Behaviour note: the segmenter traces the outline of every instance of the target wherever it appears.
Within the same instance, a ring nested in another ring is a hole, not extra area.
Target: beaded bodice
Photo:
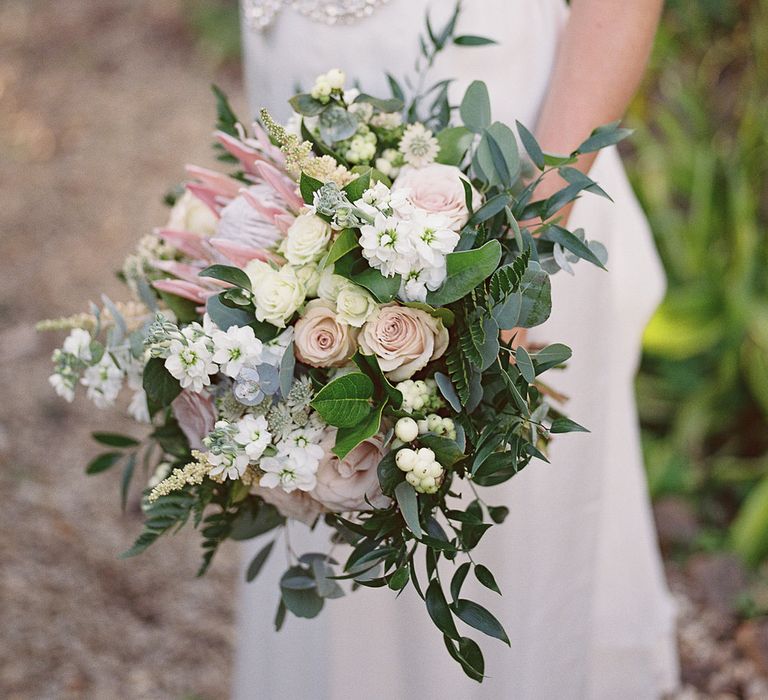
[[[356,21],[369,16],[379,7],[385,4],[390,0],[243,0],[243,7],[244,19],[250,27],[256,30],[261,30],[269,26],[279,12],[283,9],[290,8],[315,21],[330,25],[339,24],[350,24]]]

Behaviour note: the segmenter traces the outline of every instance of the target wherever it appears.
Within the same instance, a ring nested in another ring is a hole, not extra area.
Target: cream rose
[[[286,259],[293,265],[305,265],[319,260],[325,252],[331,240],[332,231],[329,224],[314,214],[301,214],[293,223],[288,230],[282,246],[282,251]]]
[[[179,197],[171,210],[166,228],[177,231],[186,231],[203,236],[213,236],[216,231],[217,218],[208,206],[190,192],[186,190],[183,195]]]
[[[386,507],[390,500],[382,494],[378,478],[377,469],[379,463],[385,454],[383,439],[380,435],[367,439],[355,448],[341,461],[332,451],[336,438],[336,430],[328,428],[322,438],[319,445],[325,450],[325,456],[320,462],[316,476],[317,485],[310,495],[331,512],[341,512],[370,509],[366,497],[374,507]]]
[[[313,298],[318,296],[318,287],[320,279],[320,272],[316,263],[312,263],[295,268],[296,275],[304,286],[307,298]]]
[[[440,320],[421,310],[391,304],[382,307],[370,318],[363,328],[359,338],[360,347],[363,353],[375,355],[382,370],[391,381],[402,381],[408,379],[416,372],[425,367],[427,363],[442,356],[448,345],[449,333]]]
[[[351,284],[349,280],[339,275],[334,274],[333,266],[323,268],[318,285],[317,294],[320,298],[335,304],[339,293],[343,288]]]
[[[286,265],[278,270],[263,262],[254,259],[246,266],[245,271],[250,278],[253,290],[256,316],[259,321],[266,321],[278,327],[282,328],[305,300],[305,289],[294,269],[290,265]]]
[[[336,297],[336,310],[338,318],[343,322],[357,328],[361,328],[378,306],[376,301],[368,291],[361,287],[352,283],[341,288]]]
[[[313,300],[308,303],[302,316],[295,325],[294,337],[295,356],[303,363],[316,367],[338,367],[344,365],[352,356],[356,349],[357,330],[338,320],[332,304],[321,300]]]
[[[467,181],[459,168],[443,164],[434,163],[420,168],[407,167],[402,170],[393,187],[393,191],[407,190],[411,202],[419,209],[432,213],[439,213],[446,217],[452,230],[459,231],[467,222],[469,217],[462,180]],[[472,187],[472,209],[477,209],[482,201],[480,194]]]

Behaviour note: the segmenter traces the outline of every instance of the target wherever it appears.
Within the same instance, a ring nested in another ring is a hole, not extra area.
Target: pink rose
[[[355,329],[341,322],[337,318],[333,305],[322,300],[313,300],[306,305],[304,313],[295,325],[294,340],[296,357],[303,363],[316,367],[338,367],[344,365],[355,352],[357,333]]]
[[[369,320],[363,328],[359,338],[360,347],[363,353],[376,356],[380,367],[391,381],[403,381],[425,367],[427,363],[442,356],[448,346],[449,333],[440,320],[421,310],[400,306],[396,304],[390,304],[380,308]]]
[[[439,213],[446,217],[452,230],[459,231],[467,222],[469,217],[462,180],[467,181],[460,169],[450,165],[436,163],[420,168],[405,167],[394,183],[393,190],[408,190],[408,196],[414,206],[430,213]],[[482,204],[482,198],[478,192],[472,187],[472,205],[475,210]]]
[[[312,527],[318,516],[324,511],[323,506],[306,492],[297,489],[290,493],[285,492],[282,488],[266,488],[256,485],[251,488],[251,493],[260,497],[265,501],[276,507],[280,514],[287,518],[296,519]]]
[[[192,449],[203,449],[202,438],[208,435],[211,431],[217,418],[217,414],[213,399],[209,395],[201,393],[194,393],[184,389],[172,403],[172,409],[181,430],[187,438]]]
[[[322,438],[320,444],[325,451],[325,456],[321,461],[316,475],[317,484],[311,495],[329,511],[338,512],[371,510],[365,498],[375,507],[386,507],[390,500],[382,494],[377,473],[378,464],[386,453],[384,449],[382,436],[378,435],[366,440],[356,447],[341,461],[332,451],[336,438],[336,430],[328,428]]]

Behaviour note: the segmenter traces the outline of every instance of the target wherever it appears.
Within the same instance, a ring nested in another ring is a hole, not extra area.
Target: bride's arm
[[[573,0],[570,17],[563,31],[547,95],[541,110],[535,133],[544,150],[554,153],[569,153],[584,140],[595,126],[613,121],[622,117],[641,80],[653,42],[663,3],[658,0]],[[537,196],[545,197],[561,187],[563,183],[554,178],[543,184]],[[588,172],[596,154],[581,156],[578,166],[581,171]]]
[[[570,153],[586,138],[595,126],[610,122],[622,117],[641,80],[652,46],[664,0],[573,0],[570,17],[562,35],[546,98],[543,103],[536,129],[537,139],[546,151],[558,154]],[[562,188],[566,184],[553,172],[537,188],[535,199],[543,199]],[[596,154],[586,154],[580,158],[577,167],[585,173],[592,167]],[[527,332],[518,328],[514,345],[526,344]],[[559,213],[566,221],[572,207],[571,203]],[[506,341],[514,332],[508,331],[501,335]]]

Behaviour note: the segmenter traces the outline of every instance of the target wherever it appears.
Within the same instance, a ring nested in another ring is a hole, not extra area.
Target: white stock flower
[[[407,302],[426,302],[426,298],[428,291],[434,291],[440,288],[445,281],[447,276],[445,261],[443,258],[437,266],[411,270],[407,275],[403,275],[401,282],[400,290],[398,294],[399,298]]]
[[[259,364],[261,360],[262,348],[262,341],[256,338],[252,328],[248,326],[241,327],[231,326],[226,332],[219,330],[213,331],[212,336],[214,351],[212,359],[219,365],[222,373],[232,378],[236,378],[245,364]]]
[[[274,488],[281,486],[285,492],[290,493],[297,489],[304,491],[310,491],[316,486],[316,468],[312,470],[307,468],[306,464],[296,458],[296,453],[280,454],[276,457],[263,457],[258,465],[264,472],[259,481],[259,486],[267,488]]]
[[[417,212],[412,219],[413,226],[411,230],[414,247],[424,267],[435,267],[444,266],[444,256],[454,250],[459,241],[460,235],[450,228],[450,220],[438,214],[431,214],[424,212]]]
[[[350,283],[342,288],[337,295],[336,304],[336,312],[338,320],[360,329],[377,307],[377,303],[371,294],[363,288],[357,285]]]
[[[391,277],[397,274],[407,274],[412,267],[416,256],[411,238],[410,223],[401,219],[379,213],[372,225],[368,224],[362,226],[359,242],[362,248],[363,255],[372,267],[379,269],[384,276]]]
[[[74,399],[75,380],[76,382],[75,376],[65,376],[59,373],[55,373],[49,376],[48,380],[50,384],[54,389],[57,395],[71,403]]]
[[[182,387],[187,388],[196,393],[202,392],[204,386],[210,385],[210,376],[218,372],[218,367],[213,363],[212,354],[206,343],[202,340],[191,342],[186,345],[177,340],[172,340],[169,350],[169,355],[165,362],[165,366],[172,376],[179,380]]]
[[[99,408],[106,408],[113,404],[119,393],[123,383],[124,373],[115,363],[109,354],[105,353],[98,363],[86,369],[80,383],[87,387],[87,396]]]
[[[243,476],[249,463],[249,457],[244,451],[238,451],[233,454],[229,452],[213,453],[207,453],[207,460],[213,467],[209,472],[209,476],[219,476],[233,480],[235,480]]]
[[[267,419],[262,415],[256,416],[249,414],[236,423],[238,431],[234,437],[235,442],[243,446],[246,454],[252,462],[257,461],[263,454],[266,448],[271,442],[272,436],[268,429]]]
[[[151,420],[151,417],[149,412],[146,391],[141,387],[140,389],[135,390],[128,407],[128,414],[135,420],[140,423],[150,424]]]
[[[285,327],[286,323],[305,300],[305,289],[294,268],[287,264],[277,271],[265,263],[258,261],[251,261],[245,269],[252,283],[256,316],[259,321],[266,321],[280,328]]]
[[[74,328],[63,342],[62,349],[64,352],[72,355],[84,362],[89,362],[92,358],[90,347],[92,339],[90,333],[84,329]]]
[[[331,240],[332,230],[328,223],[314,214],[303,214],[298,216],[288,230],[281,248],[285,257],[290,264],[298,266],[317,261],[323,256]]]
[[[405,162],[410,165],[416,167],[422,167],[430,164],[434,162],[439,152],[439,143],[430,130],[426,129],[423,124],[417,122],[413,124],[408,125],[399,144],[400,151],[403,155]]]

